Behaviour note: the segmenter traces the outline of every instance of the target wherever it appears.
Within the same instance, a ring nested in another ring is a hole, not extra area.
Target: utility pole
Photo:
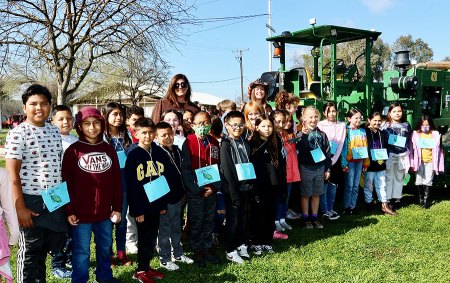
[[[243,77],[243,57],[242,53],[245,51],[249,51],[248,47],[247,49],[241,49],[233,51],[233,53],[238,53],[235,58],[237,59],[240,64],[240,71],[241,89],[241,98],[243,103],[244,101],[244,94]]]
[[[273,26],[272,28],[271,24],[271,0],[268,0],[268,24],[266,25],[268,29],[268,33],[269,37],[272,37]],[[269,56],[269,71],[272,71],[272,49],[271,42],[268,42]]]

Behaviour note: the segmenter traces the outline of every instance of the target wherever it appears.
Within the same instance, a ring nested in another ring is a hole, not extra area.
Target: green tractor
[[[273,100],[279,91],[284,90],[300,97],[301,105],[313,105],[321,110],[324,103],[331,100],[337,103],[340,114],[339,120],[343,120],[343,115],[352,107],[358,108],[365,117],[374,109],[387,113],[388,106],[393,102],[400,102],[404,107],[407,119],[413,128],[423,114],[430,114],[443,137],[443,146],[446,158],[445,162],[446,176],[440,177],[438,182],[444,185],[450,184],[450,134],[448,130],[450,123],[450,62],[436,62],[420,63],[411,67],[408,51],[397,51],[394,64],[398,70],[387,71],[383,73],[383,82],[374,82],[371,64],[371,56],[373,44],[381,34],[381,32],[330,25],[317,26],[312,22],[312,28],[291,32],[284,32],[280,35],[267,38],[274,46],[274,56],[280,60],[280,67],[278,71],[262,73],[261,79],[269,83],[268,100]],[[285,70],[285,52],[286,44],[310,46],[313,59],[313,69],[311,73],[303,67]],[[365,47],[353,62],[347,62],[337,57],[337,49],[340,43],[350,42],[364,39]],[[364,58],[364,74],[360,74],[357,63]],[[324,47],[328,47],[329,53],[325,52]],[[325,58],[327,53],[330,58]]]

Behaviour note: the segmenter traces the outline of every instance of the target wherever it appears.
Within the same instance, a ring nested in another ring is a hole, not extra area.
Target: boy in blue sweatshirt
[[[139,140],[138,145],[132,148],[128,154],[125,166],[125,172],[126,178],[129,209],[129,213],[136,221],[138,236],[138,249],[137,258],[138,266],[132,278],[142,282],[154,282],[154,279],[162,279],[165,275],[149,267],[150,263],[156,243],[160,221],[160,216],[166,212],[167,204],[165,196],[150,202],[144,189],[144,185],[156,180],[166,174],[166,170],[170,161],[164,150],[153,142],[155,135],[155,125],[151,119],[142,117],[135,122],[135,135]],[[165,177],[169,180],[174,177],[169,175]]]

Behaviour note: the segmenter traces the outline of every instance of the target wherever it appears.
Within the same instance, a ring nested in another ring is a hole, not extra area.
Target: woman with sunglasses
[[[184,74],[176,74],[171,80],[165,96],[157,102],[153,110],[151,119],[157,124],[161,119],[161,114],[167,110],[174,109],[181,112],[187,110],[192,111],[194,115],[200,110],[198,106],[191,102],[191,88],[189,82],[187,78]]]

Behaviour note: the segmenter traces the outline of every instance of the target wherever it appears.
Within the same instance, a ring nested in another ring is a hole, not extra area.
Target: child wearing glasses
[[[232,262],[242,264],[244,260],[250,258],[247,249],[248,236],[246,233],[246,226],[247,220],[249,192],[252,186],[252,180],[245,177],[239,176],[243,164],[249,164],[250,147],[246,140],[242,137],[245,126],[245,119],[243,114],[238,111],[231,111],[224,117],[225,126],[228,132],[227,136],[223,138],[220,150],[221,160],[221,170],[223,173],[226,185],[222,188],[226,209],[225,240],[226,258]]]

